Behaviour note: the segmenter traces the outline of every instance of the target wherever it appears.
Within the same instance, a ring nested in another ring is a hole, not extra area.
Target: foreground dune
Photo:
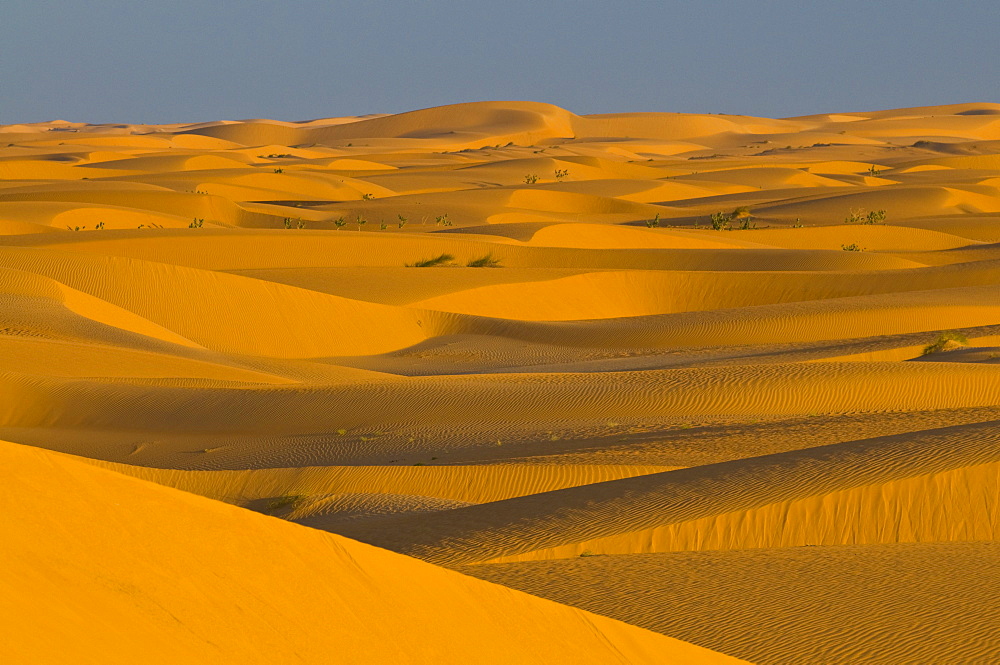
[[[0,446],[5,472],[2,493],[5,514],[4,589],[19,601],[5,604],[2,618],[8,634],[1,651],[10,662],[146,663],[209,662],[242,663],[480,662],[487,663],[736,663],[735,659],[621,623],[474,580],[377,549],[94,468],[62,456],[4,443]]]
[[[993,662],[998,657],[990,611],[996,575],[973,582],[971,565],[992,569],[1000,517],[1000,105],[978,103],[775,119],[715,114],[637,113],[582,116],[542,102],[478,102],[392,114],[293,122],[263,119],[151,125],[39,122],[0,127],[0,437],[5,473],[0,534],[6,547],[4,606],[19,660],[92,662],[339,662],[559,662],[724,662],[728,656],[763,663]],[[632,624],[627,625],[465,578],[442,565]]]

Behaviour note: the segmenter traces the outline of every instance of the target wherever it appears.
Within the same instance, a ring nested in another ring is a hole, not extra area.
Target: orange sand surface
[[[3,662],[604,663],[987,663],[1000,659],[997,558],[1000,535],[1000,104],[971,104],[780,119],[667,113],[581,115],[539,102],[481,102],[397,114],[291,122],[256,120],[155,126],[55,122],[0,126],[0,533]]]

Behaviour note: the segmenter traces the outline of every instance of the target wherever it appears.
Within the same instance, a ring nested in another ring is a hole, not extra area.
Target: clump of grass
[[[555,169],[555,177],[557,181],[560,181],[568,176],[569,172],[567,169]]]
[[[730,228],[731,218],[729,214],[724,212],[716,212],[711,215],[711,225],[714,230],[725,230]]]
[[[886,219],[886,210],[882,209],[867,212],[863,209],[852,209],[847,217],[845,217],[845,224],[859,224],[872,225],[884,223]]]
[[[851,209],[851,210],[844,220],[845,224],[851,224],[860,223],[864,218],[864,209]]]
[[[732,222],[739,220],[739,230],[747,230],[756,228],[756,224],[748,206],[738,206],[731,212],[725,212],[721,211],[712,214],[710,218],[713,230],[729,230],[733,229]]]
[[[883,209],[868,212],[864,224],[872,225],[884,223],[886,219],[886,211]]]
[[[654,218],[651,220],[646,220],[645,224],[649,228],[655,228],[659,227],[660,223],[660,214],[656,213]]]
[[[856,243],[853,243],[849,245],[845,244],[842,244],[842,250],[847,251],[858,252],[865,251],[863,247],[862,247]]]
[[[299,494],[289,494],[277,497],[268,502],[267,506],[269,510],[279,510],[285,508],[293,508],[303,502],[307,497],[307,495]]]
[[[188,228],[202,228],[204,222],[204,218],[194,218],[192,222],[189,224]]]
[[[538,182],[539,176],[534,174],[528,174],[524,176],[524,180],[525,184],[534,184]]]
[[[480,268],[486,267],[487,268],[496,268],[501,267],[501,263],[499,259],[494,258],[492,253],[489,253],[481,257],[467,261],[467,267]]]
[[[449,265],[455,258],[453,255],[447,253],[443,253],[435,257],[407,264],[406,267],[416,267],[420,268],[427,267],[440,267]]]
[[[954,342],[963,345],[969,344],[966,336],[956,331],[945,331],[940,333],[938,337],[934,342],[923,349],[921,355],[925,356],[942,351],[948,346],[949,342]]]
[[[272,170],[274,171],[273,172],[277,174],[280,174],[284,172],[282,168],[276,168]]]

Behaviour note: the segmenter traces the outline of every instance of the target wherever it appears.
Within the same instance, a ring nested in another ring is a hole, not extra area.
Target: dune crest
[[[307,119],[238,118],[151,125],[54,121],[0,126],[0,429],[3,578],[8,640],[0,660],[102,662],[722,663],[993,662],[998,651],[990,599],[1000,595],[994,576],[972,581],[969,565],[994,570],[1000,508],[1000,104],[974,103],[777,118],[662,112],[582,115],[541,101],[480,101],[388,114]],[[485,585],[445,566],[509,587]]]

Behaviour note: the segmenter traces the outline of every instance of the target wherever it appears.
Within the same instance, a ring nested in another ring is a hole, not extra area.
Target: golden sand
[[[0,592],[9,637],[0,655],[21,662],[665,663],[669,662],[846,663],[992,662],[1000,652],[995,566],[1000,514],[1000,104],[971,104],[781,119],[662,113],[580,116],[545,103],[483,102],[386,115],[293,122],[263,120],[132,126],[57,122],[0,126],[0,426],[3,557]],[[468,578],[441,566],[550,599],[545,601]]]

